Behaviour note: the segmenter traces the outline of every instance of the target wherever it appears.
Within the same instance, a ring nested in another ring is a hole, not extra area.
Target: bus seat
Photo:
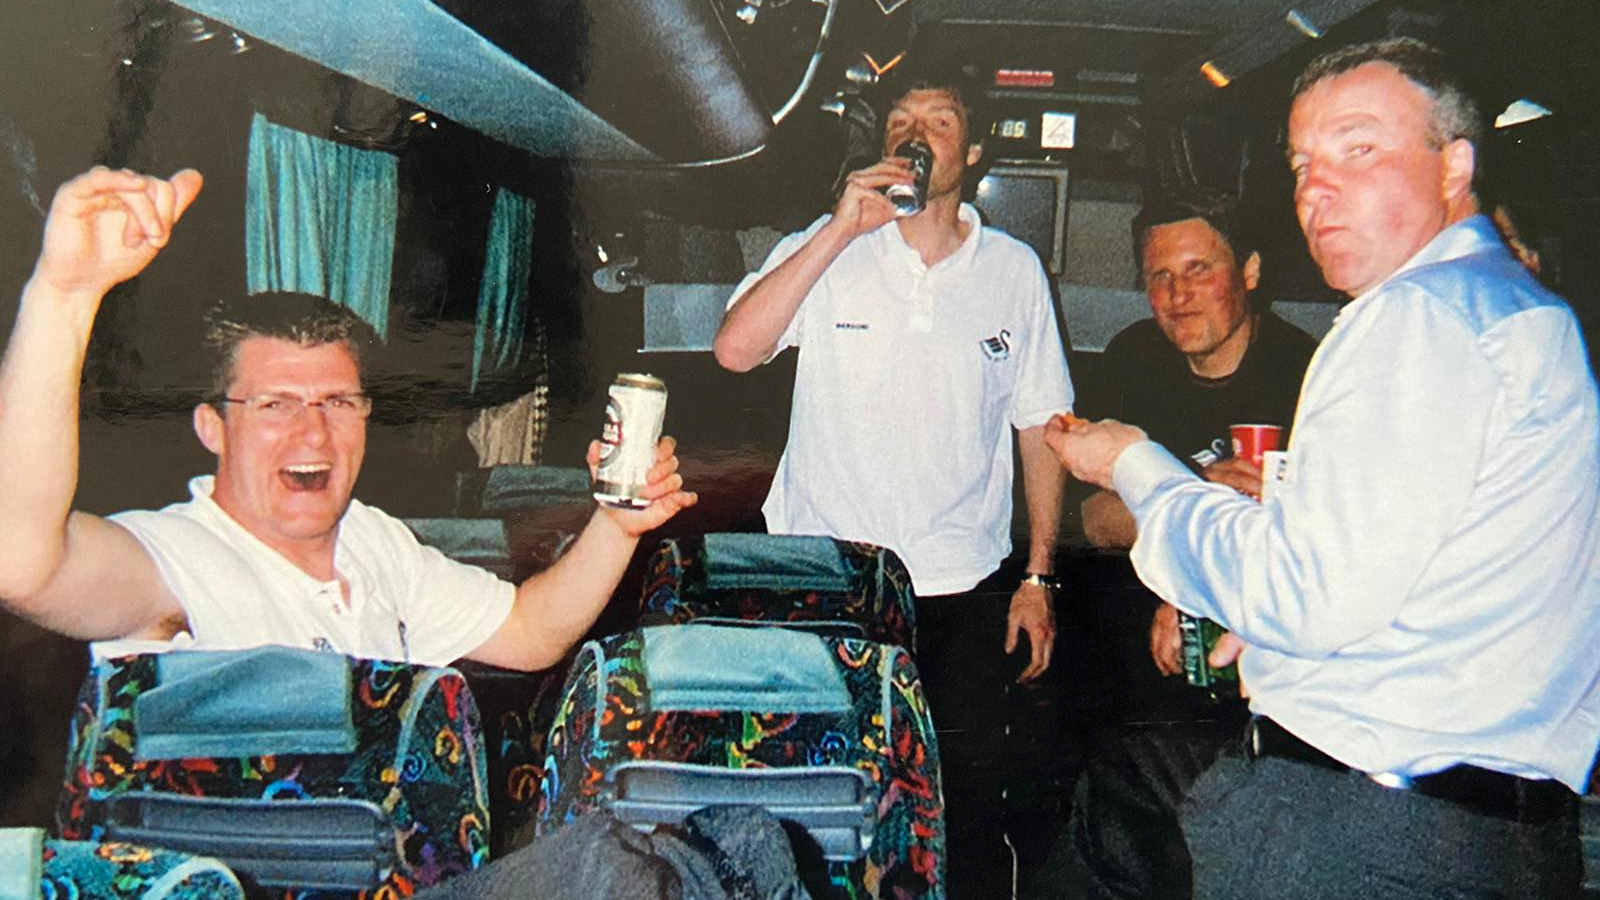
[[[915,597],[907,568],[894,552],[876,545],[818,536],[713,533],[664,540],[650,559],[642,599],[641,624],[658,625],[721,620],[766,621],[854,636],[915,650],[916,636]]]
[[[937,743],[916,667],[904,647],[753,622],[735,626],[695,623],[648,627],[586,644],[568,675],[549,737],[539,834],[595,810],[605,810],[641,830],[674,823],[707,804],[758,805],[808,834],[835,890],[852,897],[942,900],[945,895],[945,826]]]
[[[461,675],[452,669],[424,667],[278,647],[238,651],[183,651],[101,660],[91,670],[81,690],[70,736],[66,782],[56,811],[61,836],[71,839],[133,843],[216,857],[250,883],[292,895],[351,896],[384,888],[403,896],[487,861],[489,842],[486,756],[476,704]]]

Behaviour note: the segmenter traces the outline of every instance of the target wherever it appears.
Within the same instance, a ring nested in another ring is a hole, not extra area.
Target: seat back
[[[244,900],[245,894],[235,875],[219,861],[181,852],[118,842],[105,843],[49,840],[42,844],[41,898],[77,898],[81,900]]]
[[[915,597],[908,571],[895,552],[876,545],[818,536],[713,533],[664,540],[651,558],[641,604],[641,622],[646,625],[679,624],[694,620],[737,620],[809,623],[826,631],[915,649]]]
[[[99,661],[88,674],[73,721],[66,779],[56,818],[63,837],[98,841],[119,840],[217,857],[249,882],[289,893],[354,894],[387,886],[406,894],[482,864],[488,858],[487,766],[476,705],[456,671],[273,647],[233,652],[174,652]]]
[[[718,803],[753,803],[805,828],[821,849],[831,879],[848,897],[942,897],[944,861],[943,803],[935,738],[915,665],[902,646],[772,627],[695,623],[645,628],[587,644],[570,671],[549,737],[540,832],[599,808],[641,828],[677,821],[698,807]]]

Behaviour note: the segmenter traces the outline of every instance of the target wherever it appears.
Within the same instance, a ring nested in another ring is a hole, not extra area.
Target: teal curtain
[[[534,201],[502,188],[497,195],[491,219],[477,309],[471,389],[475,392],[481,378],[516,365],[522,350],[528,312],[532,238],[536,205]]]
[[[397,159],[388,153],[352,148],[274,124],[258,113],[252,119],[246,191],[246,263],[248,292],[293,291],[326,297],[356,312],[386,340],[397,209]]]

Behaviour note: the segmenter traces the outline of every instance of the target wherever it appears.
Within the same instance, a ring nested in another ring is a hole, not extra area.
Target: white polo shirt
[[[799,351],[788,443],[762,510],[772,533],[819,534],[885,545],[903,557],[919,595],[936,595],[969,590],[1010,553],[1013,462],[1011,430],[1036,426],[1071,407],[1073,394],[1047,279],[1032,249],[1000,231],[981,226],[976,208],[963,204],[959,214],[971,232],[958,251],[929,268],[892,223],[854,240],[823,273],[780,340],[779,347],[797,346]],[[805,231],[781,240],[759,271],[748,276],[733,293],[734,300],[800,248],[827,220],[825,215]]]
[[[110,517],[142,543],[187,614],[190,631],[167,641],[129,640],[99,642],[91,646],[96,658],[183,648],[214,650],[242,649],[270,644],[330,651],[357,656],[441,666],[465,655],[486,642],[509,614],[516,588],[484,570],[451,560],[434,548],[421,545],[403,522],[353,499],[340,524],[335,551],[335,569],[350,585],[349,603],[344,602],[339,582],[316,580],[246,530],[212,500],[213,476],[198,476],[189,482],[192,500],[155,511],[127,511]]]

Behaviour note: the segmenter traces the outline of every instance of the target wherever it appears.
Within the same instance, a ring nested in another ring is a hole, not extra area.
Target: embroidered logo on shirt
[[[1007,330],[1001,330],[997,335],[985,338],[980,341],[980,346],[986,356],[992,361],[999,362],[1010,357],[1011,333]]]
[[[835,323],[835,329],[840,330],[865,331],[870,329],[869,323],[863,322],[839,321]]]
[[[320,652],[334,653],[336,650],[327,638],[319,636],[313,639],[313,650]]]
[[[1204,468],[1223,459],[1228,451],[1225,442],[1221,439],[1215,439],[1210,446],[1194,452],[1190,458],[1199,467]]]

